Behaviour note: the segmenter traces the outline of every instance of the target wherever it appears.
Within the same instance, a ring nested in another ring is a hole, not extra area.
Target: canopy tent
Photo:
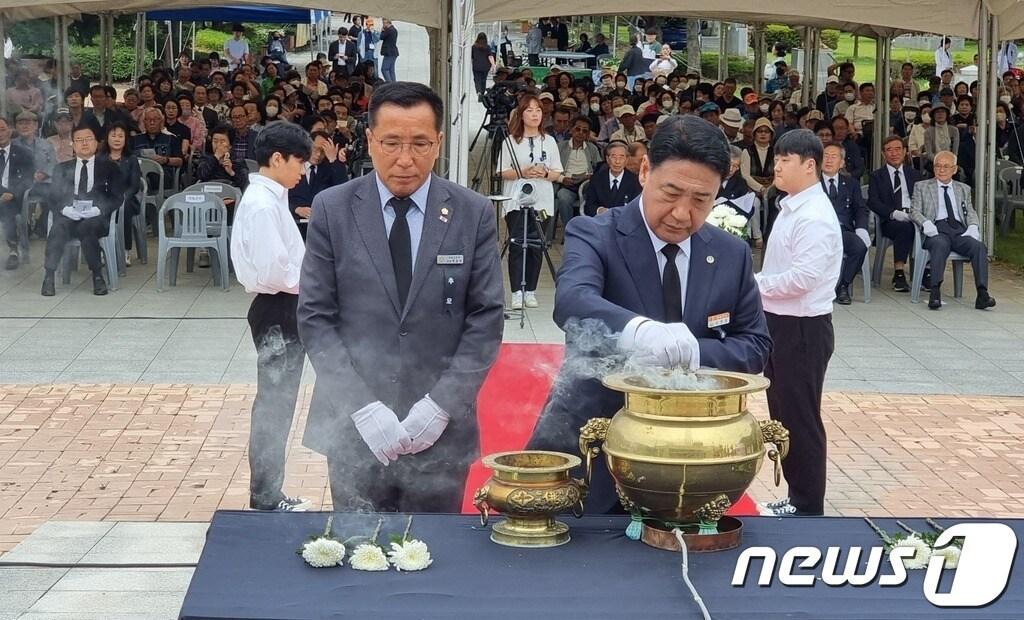
[[[195,21],[199,22],[206,21],[249,23],[275,23],[306,24],[320,21],[329,17],[329,11],[296,8],[249,6],[220,6],[171,10],[146,11],[146,19],[153,21]]]

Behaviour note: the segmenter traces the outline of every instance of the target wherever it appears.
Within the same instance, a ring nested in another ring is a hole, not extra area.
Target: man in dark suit
[[[554,314],[555,323],[564,328],[570,319],[596,320],[614,334],[615,347],[632,355],[637,362],[666,367],[705,367],[753,373],[762,372],[772,346],[753,273],[750,249],[742,240],[714,227],[702,225],[713,207],[720,183],[730,168],[729,153],[724,134],[716,127],[694,116],[672,117],[658,127],[638,175],[644,189],[639,198],[598,218],[576,218],[567,226],[564,259],[557,280]],[[570,329],[566,339],[566,361],[555,383],[565,389],[553,390],[530,441],[529,448],[576,452],[578,429],[591,417],[612,416],[623,404],[623,394],[604,388],[597,378],[581,378],[573,369],[582,354],[581,343]],[[603,460],[597,461],[586,510],[600,514],[615,510],[618,501]]]
[[[396,81],[395,65],[399,54],[397,43],[398,34],[397,30],[390,19],[384,18],[382,21],[383,27],[381,31],[380,38],[381,48],[380,53],[381,59],[381,77],[386,81]]]
[[[584,213],[589,216],[594,216],[611,208],[626,205],[639,195],[642,189],[637,175],[625,169],[627,157],[627,146],[621,142],[612,142],[605,148],[605,158],[606,166],[598,169],[596,173],[591,178],[585,193]]]
[[[443,112],[441,99],[424,85],[397,81],[379,86],[369,104],[367,138],[375,172],[320,193],[314,200],[302,268],[298,312],[299,332],[317,375],[304,440],[306,446],[326,456],[334,510],[460,512],[467,471],[480,450],[475,406],[479,389],[496,357],[503,330],[503,296],[495,220],[491,204],[482,196],[431,174],[440,146]]]
[[[307,230],[307,223],[311,215],[311,206],[316,195],[325,190],[346,182],[349,177],[346,164],[339,159],[339,149],[325,131],[317,131],[312,133],[313,145],[311,156],[305,167],[305,172],[296,186],[289,190],[288,198],[290,209],[297,223],[301,234],[305,239]]]
[[[871,241],[868,229],[868,210],[863,201],[860,186],[848,175],[840,171],[845,160],[845,150],[841,145],[835,143],[824,146],[823,153],[821,185],[836,211],[842,233],[843,261],[836,290],[836,304],[849,305],[853,302],[849,291],[853,280],[860,271],[866,258]]]
[[[330,44],[328,52],[328,57],[332,62],[334,70],[342,72],[346,76],[351,75],[356,64],[357,54],[356,41],[349,36],[349,32],[345,27],[340,27],[337,33],[339,38]]]
[[[36,168],[35,155],[23,147],[12,143],[12,129],[7,119],[0,116],[0,220],[9,250],[9,255],[5,264],[5,270],[16,270],[20,263],[19,246],[19,235],[16,220],[22,209],[22,201],[26,190],[32,185]],[[27,240],[20,240],[27,244]]]
[[[67,242],[73,238],[79,239],[85,259],[92,273],[94,295],[107,295],[107,287],[102,274],[99,239],[108,234],[111,214],[120,207],[124,195],[119,167],[112,161],[97,159],[96,154],[98,143],[92,128],[88,126],[80,126],[72,133],[75,158],[58,165],[54,175],[51,206],[54,219],[47,238],[45,253],[45,273],[41,291],[42,296],[55,296],[55,272],[60,263]],[[117,257],[108,256],[107,261]]]
[[[914,187],[921,178],[919,173],[913,168],[905,163],[906,149],[902,139],[895,135],[887,137],[883,145],[883,154],[886,161],[886,165],[872,172],[869,178],[869,190],[868,207],[880,218],[883,235],[893,241],[894,276],[892,282],[894,290],[898,292],[909,292],[910,288],[904,270],[915,235],[915,228],[910,216]],[[928,277],[925,280],[927,288]]]
[[[91,110],[86,111],[82,122],[92,127],[97,139],[101,141],[105,140],[107,132],[112,125],[119,121],[123,121],[130,126],[131,122],[125,119],[117,109],[114,101],[110,100],[107,95],[106,88],[98,83],[90,88],[90,98],[93,106]]]

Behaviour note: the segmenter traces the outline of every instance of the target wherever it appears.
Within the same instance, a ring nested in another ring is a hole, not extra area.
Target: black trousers
[[[821,417],[821,402],[825,373],[834,348],[834,332],[830,314],[813,317],[800,317],[777,315],[766,312],[767,323],[774,345],[764,373],[771,382],[767,394],[770,416],[784,425],[790,433],[789,455],[783,461],[783,471],[789,487],[789,494],[792,505],[801,511],[814,514],[822,514],[826,483],[827,446],[825,430]]]
[[[910,221],[906,222],[902,222],[891,219],[882,223],[882,229],[883,235],[893,241],[894,262],[903,263],[908,260],[911,247],[913,245],[915,234],[914,224]]]
[[[489,70],[478,71],[474,69],[473,74],[474,84],[478,95],[482,94],[486,89],[486,83]]]
[[[17,252],[19,248],[18,242],[19,237],[16,220],[21,211],[21,205],[20,200],[15,199],[4,203],[0,203],[0,221],[4,237],[11,252]]]
[[[102,268],[99,239],[107,235],[109,230],[109,216],[99,216],[76,221],[68,218],[59,213],[54,215],[53,223],[48,233],[45,251],[45,270],[54,272],[59,266],[67,242],[76,237],[80,242],[82,253],[89,268],[94,274],[100,273]],[[108,257],[108,260],[115,260],[115,257]]]
[[[249,448],[250,482],[250,507],[265,509],[273,508],[284,496],[282,489],[284,478],[288,439],[295,411],[305,356],[305,352],[298,335],[296,313],[298,296],[286,293],[257,295],[250,307],[247,318],[258,355],[257,393],[252,407]]]
[[[459,514],[461,510],[470,463],[456,464],[445,462],[429,468],[414,465],[422,456],[414,455],[400,456],[398,461],[386,467],[380,464],[366,448],[365,458],[355,465],[350,454],[342,458],[327,454],[329,480],[334,512],[417,512]]]
[[[844,255],[839,282],[840,285],[849,286],[860,271],[868,252],[868,248],[864,244],[862,240],[852,231],[842,230],[843,253]]]
[[[966,228],[958,222],[956,226],[951,226],[945,221],[940,220],[934,224],[940,233],[933,237],[926,237],[922,246],[929,251],[929,266],[932,276],[931,282],[933,286],[941,285],[947,261],[950,253],[954,252],[970,258],[977,287],[988,288],[988,264],[987,249],[985,245],[979,241],[963,235]]]
[[[542,240],[537,229],[536,211],[520,209],[508,213],[505,218],[510,240],[508,265],[510,289],[513,293],[520,290],[523,276],[524,253],[526,270],[526,291],[536,291],[543,258],[541,247]],[[528,248],[522,248],[524,219],[526,218]]]
[[[540,61],[539,54],[528,54],[528,64],[531,66],[540,66]]]

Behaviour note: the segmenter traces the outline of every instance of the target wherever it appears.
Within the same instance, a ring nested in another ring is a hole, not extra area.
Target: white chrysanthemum
[[[932,551],[928,544],[923,540],[917,536],[912,535],[899,541],[894,545],[894,549],[899,547],[912,548],[915,554],[909,558],[903,558],[903,562],[906,569],[910,570],[923,569],[927,567]]]
[[[941,549],[932,549],[932,557],[944,557],[944,568],[954,569],[957,568],[961,553],[961,549],[955,545],[951,544]]]
[[[724,219],[736,213],[734,209],[724,204],[719,205],[714,207],[711,212],[710,217],[717,219]]]
[[[726,224],[737,229],[743,230],[747,224],[747,219],[743,216],[739,214],[735,214],[729,216],[726,220]]]
[[[317,568],[337,566],[342,564],[345,553],[345,548],[343,544],[338,541],[321,537],[303,544],[302,557],[309,565]]]
[[[350,566],[354,569],[364,571],[385,571],[389,569],[389,562],[383,550],[379,546],[372,544],[361,544],[354,549],[350,557]]]
[[[391,543],[391,551],[387,554],[391,562],[399,571],[413,571],[422,570],[428,567],[432,562],[428,547],[424,542],[417,540],[409,540],[402,543]]]

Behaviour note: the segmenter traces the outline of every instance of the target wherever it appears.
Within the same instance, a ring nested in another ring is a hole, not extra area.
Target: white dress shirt
[[[950,200],[954,207],[952,216],[957,221],[964,223],[962,215],[956,207],[957,197],[952,183],[944,184],[936,180],[936,187],[938,199],[936,213],[935,217],[937,222],[947,219],[948,215],[947,209],[945,205],[945,196],[946,192],[945,188],[949,188],[948,191]]]
[[[287,190],[280,184],[261,174],[255,173],[249,175],[249,184],[238,205],[234,218],[231,242],[231,257],[238,280],[249,293],[276,294],[280,292],[298,294],[302,261],[304,257],[305,245],[288,205]]]
[[[948,69],[953,70],[953,64],[951,56],[951,52],[945,49],[944,46],[940,46],[935,52],[934,56],[935,60],[935,75],[940,77],[944,70]]]
[[[910,189],[902,167],[895,168],[887,164],[886,167],[890,182],[895,187],[894,175],[898,174],[900,180],[901,198],[901,208],[905,211],[909,212],[912,208],[911,204]]]
[[[412,265],[414,273],[425,217],[425,213],[432,175],[428,175],[427,180],[414,192],[409,197],[413,202],[415,208],[409,209],[406,215],[410,236]],[[386,232],[389,237],[396,215],[393,207],[387,203],[395,196],[383,183],[374,172],[382,209]]]
[[[0,186],[7,188],[9,187],[9,173],[11,166],[10,158],[11,156],[11,144],[6,145],[8,146],[0,147],[0,151],[3,155],[5,163],[2,173],[2,177],[0,177]]]
[[[95,155],[87,160],[85,165],[87,169],[87,185],[86,192],[92,191],[95,179]],[[76,164],[74,180],[74,192],[77,193],[81,176],[81,172],[83,167],[83,160],[76,158]]]
[[[609,189],[614,190],[621,188],[625,169],[623,169],[618,175],[614,175],[608,170],[609,180]]]
[[[780,200],[780,212],[775,221],[767,246],[761,272],[755,275],[761,294],[764,311],[778,315],[813,317],[831,313],[843,255],[841,230],[834,208],[818,182],[804,190]]]

